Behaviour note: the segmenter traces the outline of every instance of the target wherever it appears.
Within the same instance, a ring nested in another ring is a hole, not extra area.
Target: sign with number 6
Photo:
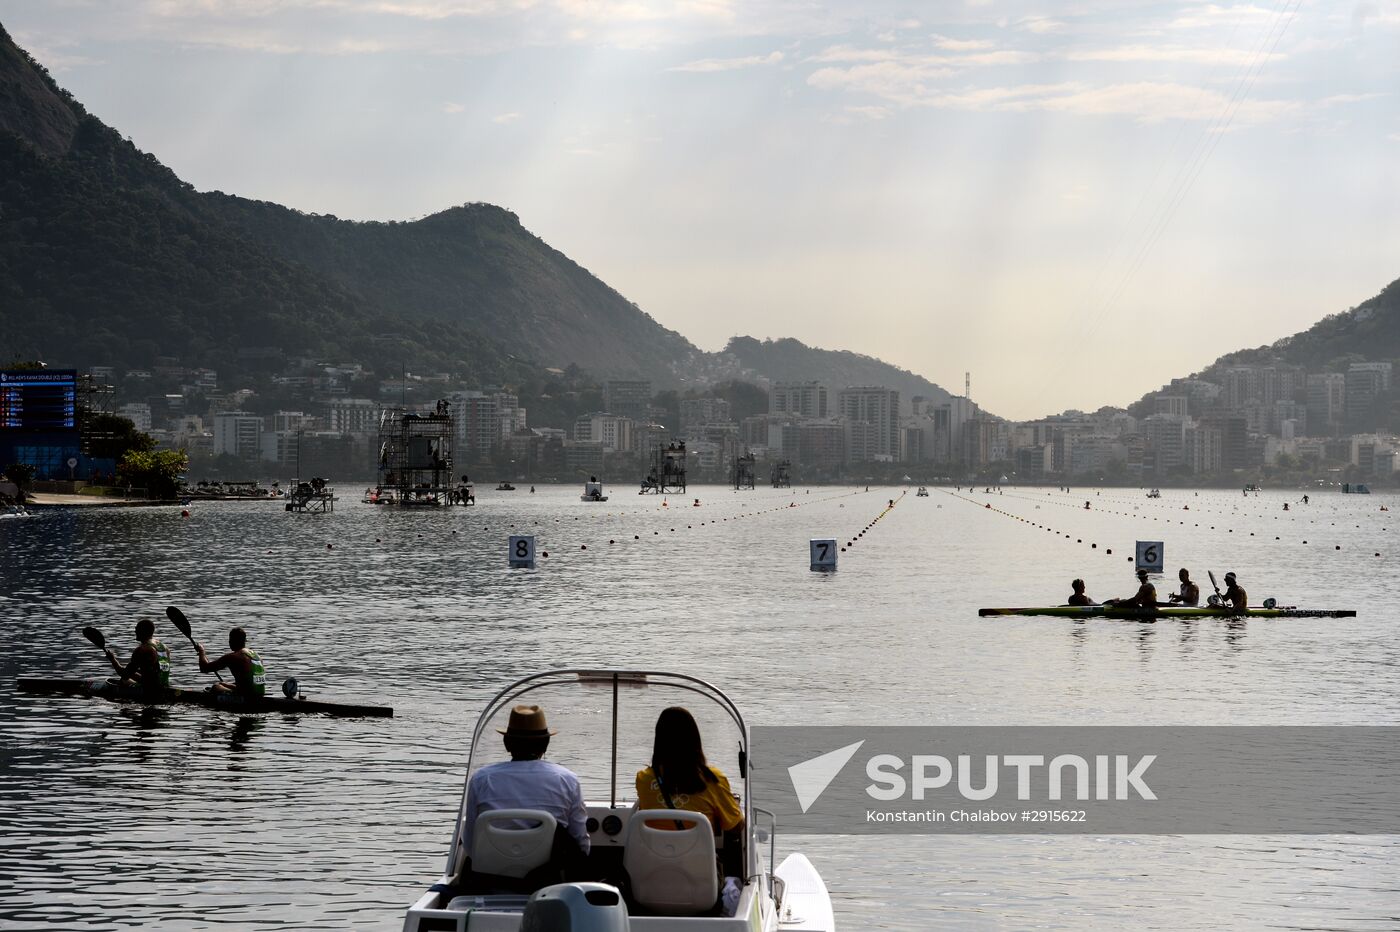
[[[1136,541],[1136,568],[1155,573],[1163,573],[1164,561],[1164,546],[1162,541]]]
[[[536,544],[534,535],[511,535],[508,540],[508,561],[510,567],[534,568],[536,563],[535,558]]]

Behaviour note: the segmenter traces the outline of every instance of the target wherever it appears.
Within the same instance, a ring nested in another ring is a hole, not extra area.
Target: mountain
[[[648,378],[659,388],[691,388],[732,378],[819,379],[835,386],[884,383],[905,393],[944,398],[947,393],[916,375],[858,354],[809,348],[794,340],[734,339],[723,354],[704,353],[522,226],[516,214],[488,204],[463,204],[414,222],[355,222],[216,192],[200,192],[89,113],[0,28],[0,352],[58,363],[148,368],[163,356],[237,377],[274,351],[333,362],[359,362],[379,372],[448,372],[466,382],[516,384],[548,367],[578,366],[595,378]]]
[[[1307,330],[1266,345],[1237,351],[1222,356],[1190,378],[1220,383],[1225,369],[1235,366],[1257,366],[1280,364],[1300,366],[1312,372],[1345,372],[1350,363],[1364,361],[1392,361],[1400,372],[1400,279],[1385,287],[1379,294],[1346,311],[1328,315]],[[1159,391],[1149,393],[1128,408],[1135,413],[1144,413]]]
[[[723,352],[735,358],[744,369],[759,373],[772,381],[799,381],[818,380],[837,388],[849,386],[883,386],[899,390],[903,402],[914,396],[923,396],[938,402],[947,401],[951,394],[923,377],[875,358],[848,351],[836,351],[810,347],[792,338],[760,341],[750,336],[733,337]]]
[[[8,351],[49,358],[147,367],[157,355],[177,356],[188,364],[237,369],[236,346],[278,346],[287,352],[420,370],[441,369],[484,381],[507,379],[527,363],[542,366],[578,365],[598,375],[643,376],[669,383],[700,351],[521,226],[515,214],[489,205],[465,205],[410,223],[358,223],[222,194],[199,192],[87,112],[0,28],[0,325]]]

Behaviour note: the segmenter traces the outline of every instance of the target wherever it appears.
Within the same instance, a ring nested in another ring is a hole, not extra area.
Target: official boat
[[[1009,616],[1043,616],[1076,618],[1095,617],[1129,620],[1148,620],[1160,618],[1252,617],[1265,618],[1338,618],[1355,617],[1358,613],[1353,610],[1320,610],[1291,607],[1250,607],[1240,613],[1227,608],[1205,606],[1195,607],[1160,607],[1152,609],[1125,608],[1114,606],[1062,606],[1006,608],[980,608],[978,614],[982,617]]]
[[[536,810],[501,810],[500,819],[476,818],[472,838],[465,837],[467,791],[464,787],[442,876],[408,909],[403,932],[520,932],[530,895],[574,894],[579,909],[609,914],[609,925],[577,917],[544,925],[534,916],[530,928],[600,928],[654,932],[762,932],[834,930],[834,918],[827,886],[804,854],[792,853],[775,866],[776,828],[774,816],[752,798],[749,730],[736,704],[715,686],[689,675],[648,671],[564,669],[539,673],[513,682],[488,702],[475,724],[467,759],[467,781],[476,770],[504,756],[498,733],[514,704],[525,702],[542,705],[556,731],[547,757],[576,771],[586,793],[606,790],[607,796],[586,802],[590,852],[587,857],[589,873],[610,882],[569,884],[538,891],[471,893],[463,876],[468,857],[473,872],[520,882],[549,861],[555,821],[548,813]],[[662,708],[685,703],[702,730],[710,759],[731,777],[744,813],[741,859],[743,872],[732,911],[718,909],[721,890],[716,874],[717,842],[703,816],[678,810],[646,810],[643,819],[635,807],[635,770],[649,762],[654,722]],[[650,826],[658,814],[688,827],[666,832]],[[627,878],[625,888],[611,882]]]
[[[273,696],[267,696],[251,701],[238,696],[189,687],[174,687],[155,697],[140,689],[124,688],[104,677],[76,678],[53,678],[22,676],[17,678],[16,685],[20,692],[43,695],[84,697],[149,705],[194,705],[237,714],[285,713],[290,714],[321,714],[343,717],[393,717],[393,709],[389,707],[328,702]]]
[[[608,496],[603,493],[603,487],[601,482],[594,477],[585,483],[584,493],[581,496],[581,501],[588,502],[607,502]]]

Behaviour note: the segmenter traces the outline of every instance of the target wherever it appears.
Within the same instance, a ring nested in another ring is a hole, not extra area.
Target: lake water
[[[808,571],[808,537],[852,538],[905,489],[730,490],[708,486],[662,501],[616,488],[609,504],[581,504],[576,487],[543,487],[538,494],[481,492],[477,507],[407,513],[362,505],[348,488],[334,515],[287,515],[278,504],[197,503],[186,520],[174,508],[53,510],[0,528],[0,927],[391,928],[442,867],[464,776],[466,740],[483,702],[515,676],[555,666],[640,666],[698,673],[734,696],[751,724],[1395,724],[1400,721],[1400,628],[1395,607],[1400,551],[1394,496],[1317,492],[1305,507],[1294,492],[1167,491],[1156,501],[1135,490],[911,491],[825,575]],[[779,837],[780,851],[804,850],[831,885],[840,929],[1392,928],[1400,926],[1399,845],[1392,836],[1183,836]],[[155,617],[182,682],[201,682],[191,650],[161,615],[166,604],[180,605],[203,640],[218,646],[233,623],[247,627],[275,682],[295,674],[310,697],[393,705],[393,720],[236,716],[190,707],[152,709],[15,693],[16,674],[103,675],[106,663],[79,631],[97,624],[125,655],[137,617]],[[1131,595],[1134,539],[1165,540],[1169,581],[1184,564],[1209,592],[1206,570],[1235,570],[1254,601],[1359,610],[1358,618],[1137,623],[977,617],[978,606],[1059,604],[1078,575],[1095,599]],[[530,531],[550,554],[535,571],[506,568],[505,536]]]

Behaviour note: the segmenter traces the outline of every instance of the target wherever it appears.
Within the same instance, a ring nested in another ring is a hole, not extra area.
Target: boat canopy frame
[[[456,867],[454,863],[461,843],[467,799],[478,744],[496,716],[524,696],[539,689],[562,686],[611,686],[610,773],[609,808],[617,808],[618,717],[620,688],[642,688],[655,686],[686,691],[706,699],[721,709],[735,726],[739,736],[738,768],[743,791],[742,800],[747,835],[753,831],[755,807],[752,800],[751,785],[750,736],[748,727],[737,705],[722,690],[705,680],[690,675],[658,670],[580,668],[562,668],[537,673],[517,679],[501,689],[483,708],[473,729],[468,753],[467,770],[447,862],[446,873],[451,877]],[[754,846],[747,837],[742,845],[745,877],[753,876],[757,869]]]

